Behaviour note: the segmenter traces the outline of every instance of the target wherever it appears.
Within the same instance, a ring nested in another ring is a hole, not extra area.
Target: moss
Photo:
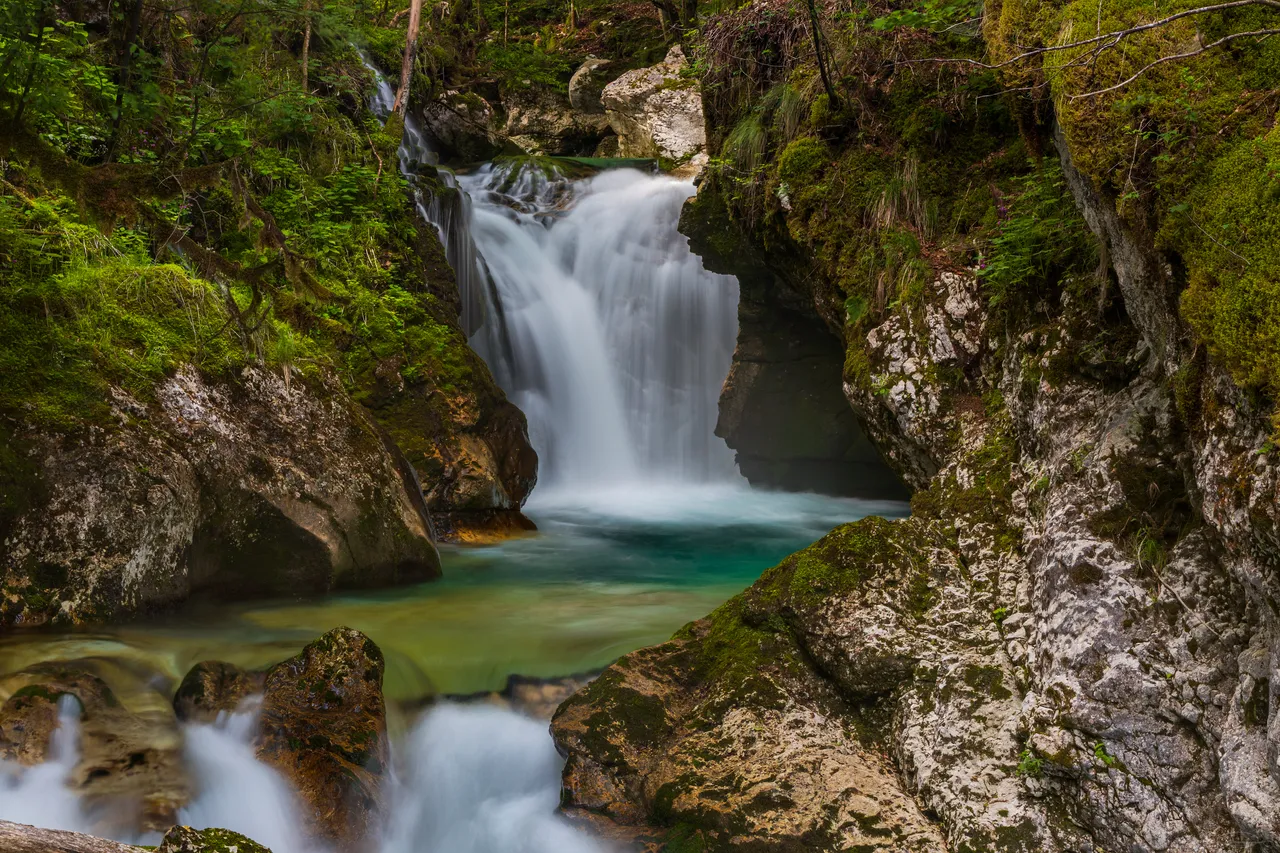
[[[1211,354],[1222,361],[1240,386],[1265,393],[1271,400],[1280,400],[1280,144],[1280,124],[1264,137],[1237,142],[1223,157],[1165,229],[1164,240],[1183,246],[1183,260],[1187,268],[1188,286],[1181,299],[1182,314]]]

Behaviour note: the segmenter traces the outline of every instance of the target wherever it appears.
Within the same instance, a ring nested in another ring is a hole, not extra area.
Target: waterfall
[[[573,491],[666,484],[740,483],[731,451],[714,434],[720,388],[729,367],[736,339],[737,280],[705,271],[677,227],[683,203],[695,190],[690,182],[623,168],[580,180],[566,177],[547,161],[515,159],[460,176],[439,167],[442,192],[418,196],[419,212],[437,229],[458,279],[464,330],[502,388],[528,418],[531,440],[540,457],[540,497],[549,490]],[[400,150],[401,168],[413,182],[417,165],[436,161],[421,127],[409,116]],[[378,81],[369,107],[384,119],[394,98],[390,84],[366,61]]]
[[[501,708],[443,704],[428,712],[408,736],[403,763],[392,764],[383,827],[371,847],[381,853],[606,853],[601,845],[557,815],[562,762],[544,723]],[[239,832],[278,853],[330,853],[324,846],[304,838],[301,806],[286,780],[273,768],[257,760],[253,744],[261,698],[255,697],[230,714],[223,712],[215,723],[184,725],[185,756],[194,790],[192,801],[181,809],[178,822],[198,828],[219,827]],[[64,696],[48,762],[27,769],[0,762],[0,819],[87,833],[104,833],[103,815],[90,815],[68,784],[78,762],[78,703]],[[126,833],[120,840],[131,843],[157,844],[156,834]]]

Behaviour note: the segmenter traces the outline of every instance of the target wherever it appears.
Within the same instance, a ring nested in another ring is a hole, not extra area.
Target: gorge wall
[[[1211,851],[1280,849],[1280,779],[1276,705],[1277,502],[1269,309],[1257,301],[1274,286],[1275,217],[1262,206],[1277,196],[1273,45],[1201,59],[1192,77],[1168,64],[1116,93],[1088,94],[1131,76],[1146,59],[1102,53],[1097,65],[1015,64],[999,74],[943,58],[1012,57],[1025,45],[1058,43],[1084,17],[1090,32],[1140,21],[1137,10],[1043,3],[1015,9],[986,4],[983,33],[941,35],[890,25],[828,22],[841,103],[825,91],[801,27],[759,0],[705,22],[703,83],[714,162],[683,222],[697,249],[772,295],[775,331],[787,334],[786,308],[820,318],[844,337],[842,392],[877,447],[915,491],[910,519],[847,524],[764,574],[750,589],[662,645],[626,656],[560,708],[552,729],[567,758],[565,801],[568,812],[682,849],[1042,851]],[[1227,15],[1163,31],[1143,49],[1167,49],[1244,25]],[[750,370],[752,354],[740,351],[734,374]],[[731,409],[738,390],[731,380],[722,403]],[[791,57],[775,68],[755,56]]]

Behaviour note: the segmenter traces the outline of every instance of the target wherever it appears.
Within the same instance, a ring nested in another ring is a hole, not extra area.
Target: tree
[[[410,11],[407,34],[399,87],[393,105],[393,111],[403,116],[407,110],[412,71],[416,50],[421,14],[422,0],[412,0]]]
[[[111,130],[104,162],[113,162],[117,155],[124,112],[126,93],[130,87],[134,53],[138,38],[143,8],[143,0],[134,0],[130,9],[125,38],[120,50],[120,58],[117,65],[116,86],[116,98]]]
[[[821,79],[828,97],[831,109],[838,109],[840,99],[832,83],[828,70],[824,54],[818,12],[816,6],[816,0],[808,0],[807,4],[809,13],[811,37]]]

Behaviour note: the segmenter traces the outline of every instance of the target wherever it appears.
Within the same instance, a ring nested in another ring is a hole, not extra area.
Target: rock
[[[0,757],[30,765],[47,761],[50,739],[58,724],[58,700],[64,696],[72,696],[80,709],[78,747],[80,755],[69,782],[91,814],[101,815],[105,822],[95,830],[107,835],[138,829],[160,830],[174,823],[179,808],[189,800],[189,789],[182,762],[181,741],[174,716],[136,713],[125,707],[100,677],[69,665],[42,664],[3,678],[3,689],[11,694],[0,710]]]
[[[631,828],[677,827],[667,841],[707,849],[945,851],[942,836],[898,782],[892,766],[873,739],[860,732],[855,711],[832,685],[806,667],[793,629],[783,626],[788,605],[780,603],[772,618],[764,615],[765,599],[739,596],[663,645],[627,655],[560,707],[551,727],[558,746],[567,756],[563,802],[570,816],[582,811]]]
[[[173,698],[173,705],[177,718],[184,722],[209,723],[214,722],[220,713],[234,711],[242,700],[263,690],[266,673],[246,671],[229,663],[218,661],[202,661],[191,668],[183,679]]]
[[[338,627],[306,646],[300,654],[272,667],[266,674],[257,751],[258,758],[277,768],[299,793],[311,834],[344,850],[354,850],[371,840],[376,831],[383,803],[384,774],[388,766],[388,744],[382,686],[384,659],[379,648],[359,631]]]
[[[593,151],[610,126],[601,109],[595,112],[580,112],[571,106],[570,97],[547,87],[531,86],[512,89],[503,93],[503,108],[506,116],[501,133],[527,153],[535,155],[586,155]]]
[[[488,101],[477,93],[448,89],[422,108],[423,127],[433,143],[433,147],[442,158],[464,162],[478,162],[493,158],[504,150],[506,142],[492,131],[496,114]]]
[[[739,471],[755,486],[871,498],[904,499],[909,493],[870,441],[840,388],[845,354],[839,338],[818,318],[801,287],[774,273],[752,247],[735,237],[736,229],[723,209],[717,209],[718,196],[709,193],[686,204],[680,226],[708,270],[737,276],[739,285],[738,338],[730,369],[722,388],[716,432],[735,452]]]
[[[161,843],[156,849],[156,853],[272,853],[269,849],[238,833],[226,829],[212,828],[197,830],[187,826],[174,826],[165,835]]]
[[[610,77],[609,72],[613,65],[611,61],[590,55],[578,68],[571,77],[568,88],[569,104],[575,112],[584,115],[605,116],[605,109],[602,99],[602,92]]]
[[[336,587],[363,587],[438,577],[439,565],[421,496],[368,414],[348,398],[334,376],[320,374],[313,382],[249,366],[235,380],[213,381],[186,367],[157,386],[155,402],[147,405],[115,392],[115,429],[88,429],[81,436],[24,433],[21,444],[37,470],[32,502],[5,532],[0,623],[30,625],[52,620],[77,623],[100,622],[180,601],[196,593],[233,597],[325,592]]]
[[[679,45],[672,47],[664,61],[655,66],[627,71],[602,89],[601,99],[610,123],[619,140],[619,157],[662,158],[682,167],[682,174],[696,175],[707,161],[705,124],[701,98],[696,79],[682,77],[681,72],[688,65],[682,49]]]

